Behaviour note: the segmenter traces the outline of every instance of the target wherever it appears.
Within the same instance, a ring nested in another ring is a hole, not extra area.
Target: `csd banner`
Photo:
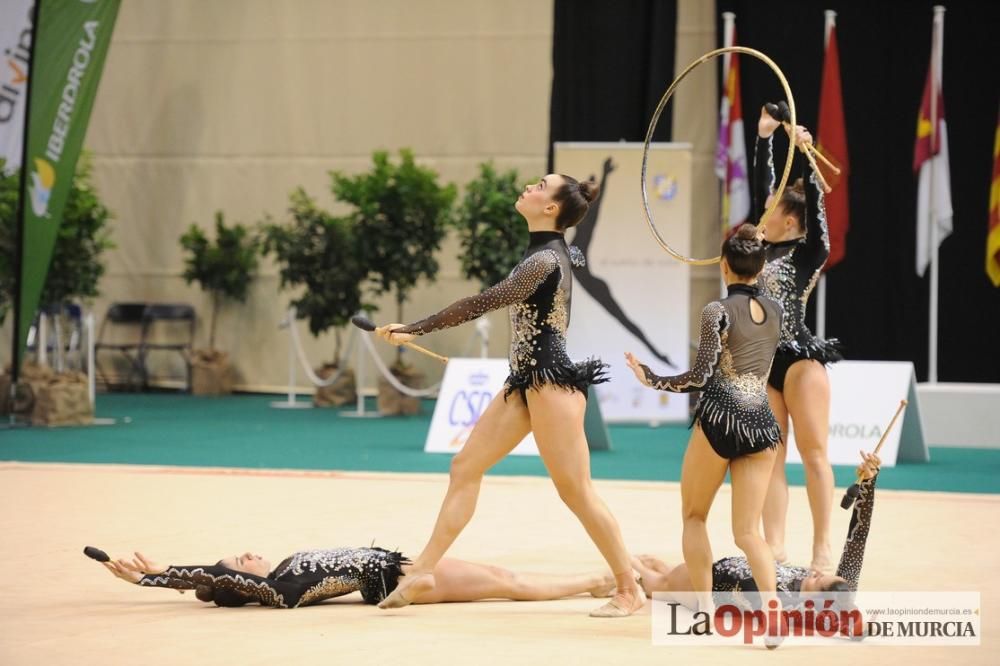
[[[689,266],[671,259],[653,239],[645,221],[640,190],[642,143],[555,143],[555,171],[583,179],[593,175],[601,186],[600,197],[592,204],[585,219],[575,227],[568,242],[579,247],[586,257],[587,265],[574,269],[571,321],[568,333],[569,356],[578,359],[598,356],[610,366],[611,381],[594,387],[607,422],[650,421],[687,421],[689,396],[652,390],[641,385],[624,363],[624,351],[630,351],[660,375],[678,374],[689,369],[689,311],[690,289]],[[681,253],[690,254],[692,169],[689,144],[657,143],[651,145],[647,173],[649,204],[660,233]]]
[[[456,454],[463,447],[480,416],[495,396],[502,393],[504,381],[510,372],[507,359],[451,358],[445,371],[425,445],[425,452]],[[538,455],[533,435],[528,434],[511,453],[518,455]]]
[[[21,257],[15,314],[17,325],[14,345],[13,370],[16,379],[21,355],[46,277],[62,214],[84,138],[119,6],[121,0],[36,0],[28,70],[26,118],[26,158],[22,167],[26,173],[21,198],[23,215],[20,221]],[[13,19],[23,25],[22,1],[3,3],[2,12],[6,34],[8,4],[14,10]],[[15,59],[19,68],[25,67],[23,29],[16,44]],[[11,94],[5,86],[4,94]]]
[[[901,416],[888,436],[879,455],[885,468],[895,466],[897,462],[928,462],[929,456],[921,425],[913,364],[908,362],[844,361],[828,366],[831,394],[830,424],[828,443],[829,460],[832,464],[856,466],[860,461],[859,449],[871,451],[878,442],[903,398],[908,402]],[[794,428],[789,434],[788,461],[801,463],[801,458],[794,440]]]

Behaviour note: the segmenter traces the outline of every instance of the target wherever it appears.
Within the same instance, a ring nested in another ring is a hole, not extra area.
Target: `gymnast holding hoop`
[[[834,477],[827,452],[830,402],[830,387],[825,365],[842,359],[840,343],[835,339],[823,340],[812,334],[805,322],[807,301],[830,253],[829,236],[823,194],[826,187],[811,159],[806,164],[806,185],[801,178],[775,198],[772,147],[773,134],[786,116],[781,112],[776,119],[768,109],[779,109],[780,105],[766,105],[760,116],[752,176],[752,217],[759,222],[767,248],[767,263],[761,275],[761,285],[765,293],[782,304],[785,314],[778,347],[768,380],[768,397],[782,432],[782,441],[786,442],[790,418],[794,428],[796,443],[804,466],[807,491],[813,522],[812,568],[825,574],[831,571],[830,516],[833,500]],[[780,449],[763,514],[765,536],[779,562],[785,561],[785,524],[788,501],[788,487],[784,463],[787,451],[785,444]],[[798,126],[795,133],[795,144],[807,156],[812,137],[804,127]]]

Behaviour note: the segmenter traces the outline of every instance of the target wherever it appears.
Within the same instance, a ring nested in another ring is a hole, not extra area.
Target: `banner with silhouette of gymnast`
[[[642,143],[556,143],[554,153],[555,171],[582,179],[592,175],[601,185],[600,197],[591,206],[586,219],[567,234],[567,242],[582,249],[587,265],[574,269],[571,319],[568,338],[570,356],[577,360],[596,355],[610,365],[611,382],[595,386],[605,420],[612,422],[635,421],[685,421],[688,417],[689,395],[650,391],[639,384],[624,363],[623,352],[630,351],[660,374],[676,374],[689,368],[690,267],[672,259],[654,242],[644,221],[640,189]],[[679,252],[687,253],[690,248],[691,204],[691,152],[689,144],[662,143],[651,146],[647,175],[650,205],[659,230]]]

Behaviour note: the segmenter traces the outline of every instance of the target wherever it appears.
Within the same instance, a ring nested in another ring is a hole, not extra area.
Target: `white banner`
[[[657,646],[744,647],[769,643],[791,647],[842,647],[855,649],[867,646],[980,646],[983,631],[981,593],[974,591],[877,591],[859,590],[855,593],[814,592],[797,594],[796,605],[785,596],[783,608],[754,590],[736,592],[712,592],[714,611],[690,611],[698,606],[698,595],[692,592],[654,592],[651,613],[652,644]],[[962,658],[949,658],[947,663],[964,663]],[[807,657],[801,655],[796,662],[809,663]]]
[[[503,384],[509,373],[509,365],[507,359],[451,358],[448,362],[439,392],[425,445],[425,452],[456,454],[463,447],[476,423],[493,398],[503,392]],[[529,434],[512,452],[516,455],[539,455],[533,435]]]
[[[23,132],[31,38],[31,20],[33,0],[4,0],[0,5],[0,50],[3,54],[3,64],[0,68],[0,157],[6,161],[6,169],[11,172],[20,166],[22,155]]]
[[[623,354],[629,350],[660,375],[677,374],[689,368],[689,267],[670,258],[654,241],[644,219],[640,189],[642,143],[556,143],[555,148],[555,170],[583,180],[593,174],[602,186],[601,197],[592,205],[587,217],[567,240],[584,251],[588,266],[574,271],[571,322],[568,334],[570,356],[575,359],[597,356],[610,365],[611,382],[594,387],[606,422],[649,421],[687,421],[689,396],[651,390],[639,384],[625,364]],[[691,211],[691,153],[689,144],[652,144],[647,170],[650,207],[661,233],[678,252],[689,254]]]
[[[828,366],[831,394],[830,425],[828,444],[829,459],[832,464],[857,466],[861,461],[859,450],[872,451],[904,398],[909,403],[888,436],[879,455],[885,468],[895,466],[898,460],[915,461],[929,460],[920,422],[913,365],[909,362],[843,361]],[[789,434],[787,461],[801,463],[801,458],[794,440],[794,427]]]

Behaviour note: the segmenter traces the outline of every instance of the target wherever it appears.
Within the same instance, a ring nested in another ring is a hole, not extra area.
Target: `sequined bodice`
[[[530,373],[571,366],[571,362],[566,351],[566,333],[570,319],[572,284],[572,266],[583,264],[582,252],[566,245],[562,233],[553,231],[531,232],[529,245],[520,261],[505,279],[480,294],[463,299],[433,315],[399,330],[406,333],[422,334],[459,325],[502,307],[509,307],[511,327],[510,365],[513,374]]]
[[[757,590],[749,564],[745,557],[730,557],[716,561],[713,566],[713,590],[732,592]],[[777,591],[787,593],[794,593],[799,591],[802,580],[808,576],[809,572],[808,568],[776,564],[776,583]]]
[[[767,262],[760,275],[759,281],[765,293],[781,304],[785,314],[781,330],[780,344],[786,345],[811,338],[812,334],[805,322],[808,300],[819,277],[826,257],[829,253],[828,248],[822,256],[803,261],[798,258],[810,254],[804,248],[803,239],[767,245]]]
[[[806,305],[830,253],[830,245],[823,193],[811,169],[805,179],[805,235],[800,238],[767,244],[767,262],[758,279],[764,293],[778,302],[785,311],[779,344],[780,349],[794,353],[815,343],[815,337],[806,325]],[[765,211],[766,199],[774,192],[775,178],[771,138],[758,138],[755,149],[752,192],[754,221],[759,220]]]
[[[730,286],[728,298],[708,304],[702,312],[699,346],[695,362],[690,371],[673,377],[660,377],[645,367],[647,384],[657,389],[675,392],[688,392],[704,389],[706,385],[727,384],[727,390],[745,404],[766,404],[766,381],[776,346],[782,319],[781,309],[776,302],[762,295],[756,287],[735,284]],[[764,319],[758,323],[751,317],[750,302],[751,298],[757,301],[764,313]]]
[[[510,274],[510,279],[517,279],[518,272],[545,274],[545,278],[524,301],[510,305],[511,340],[509,357],[512,373],[532,371],[553,363],[570,363],[566,350],[566,332],[569,325],[572,287],[572,275],[570,253],[560,232],[532,232],[530,243],[521,261]],[[531,271],[518,271],[526,264],[537,264],[538,268]]]

